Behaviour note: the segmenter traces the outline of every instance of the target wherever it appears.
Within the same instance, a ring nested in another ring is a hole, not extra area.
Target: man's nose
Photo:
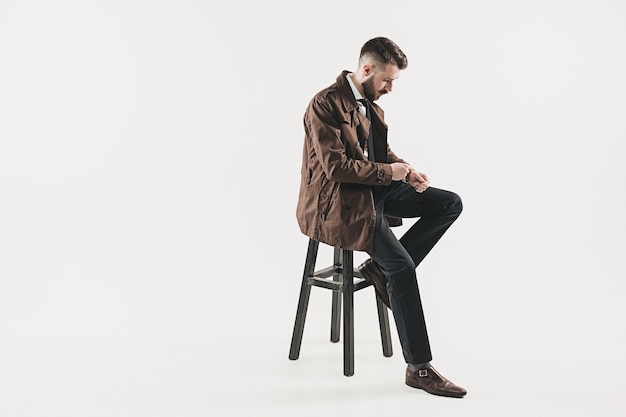
[[[393,87],[392,82],[387,82],[385,89],[387,92],[391,92]]]

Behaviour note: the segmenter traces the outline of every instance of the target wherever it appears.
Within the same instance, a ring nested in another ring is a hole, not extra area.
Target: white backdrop
[[[342,69],[355,69],[360,47],[370,37],[385,36],[397,42],[410,59],[391,95],[382,98],[394,151],[431,177],[432,185],[458,192],[466,205],[462,216],[418,270],[437,365],[471,392],[453,412],[464,415],[551,415],[568,406],[570,415],[624,415],[620,374],[626,371],[624,252],[626,247],[624,143],[626,139],[626,3],[620,0],[432,1],[205,2],[197,1],[58,1],[0,1],[0,416],[118,416],[295,414],[299,399],[289,388],[311,377],[310,370],[295,371],[287,356],[307,241],[295,222],[302,140],[302,114],[312,95],[332,82]],[[339,349],[319,356],[315,365],[332,362],[307,388],[315,391],[331,373],[339,393],[346,391],[371,360],[357,355],[357,376],[347,380],[340,375]],[[384,364],[397,386],[370,375],[361,377],[369,390],[403,391],[401,352],[397,343],[392,365]],[[328,306],[312,304],[305,335],[326,340],[327,322],[312,317]],[[370,410],[401,403],[417,405],[426,398],[412,395],[370,404]],[[375,329],[356,327],[363,346],[376,345]],[[451,411],[447,403],[427,403],[442,416]],[[499,400],[511,410],[483,408]],[[375,318],[364,310],[358,324]],[[360,404],[361,396],[353,391],[350,404]]]

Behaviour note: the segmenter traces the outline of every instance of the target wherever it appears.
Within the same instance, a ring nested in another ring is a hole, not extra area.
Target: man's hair
[[[361,49],[360,56],[360,62],[364,57],[368,57],[373,60],[375,64],[382,66],[389,64],[394,64],[401,70],[405,69],[408,65],[408,61],[406,56],[398,46],[396,43],[384,37],[376,37],[366,42]]]

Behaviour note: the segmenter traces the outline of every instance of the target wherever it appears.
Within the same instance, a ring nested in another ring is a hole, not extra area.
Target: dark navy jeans
[[[373,249],[369,254],[378,265],[388,279],[387,289],[389,294],[390,302],[405,360],[409,364],[419,364],[431,361],[432,357],[416,275],[416,268],[422,261],[462,211],[462,203],[460,197],[452,192],[430,187],[421,194],[408,184],[403,182],[392,182],[389,186],[373,187],[376,212],[376,225],[374,234]],[[399,240],[390,228],[385,215],[401,218],[420,218]]]

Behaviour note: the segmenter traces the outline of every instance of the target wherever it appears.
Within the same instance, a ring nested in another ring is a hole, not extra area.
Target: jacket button
[[[347,209],[351,209],[352,208],[352,204],[350,203],[346,205],[346,207]]]

